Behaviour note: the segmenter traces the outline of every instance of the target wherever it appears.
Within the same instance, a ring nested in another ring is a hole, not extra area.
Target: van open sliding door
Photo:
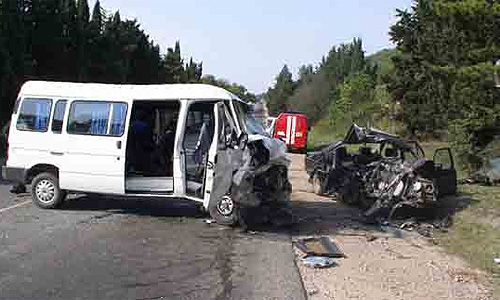
[[[144,100],[140,99],[133,102],[126,148],[125,181],[125,191],[127,194],[154,195],[172,195],[174,192],[174,156],[175,142],[179,115],[180,103],[178,100]]]

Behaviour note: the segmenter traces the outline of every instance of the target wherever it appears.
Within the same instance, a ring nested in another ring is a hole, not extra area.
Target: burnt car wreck
[[[391,218],[397,209],[404,206],[420,208],[425,207],[431,207],[437,204],[442,196],[456,193],[457,185],[453,159],[450,148],[437,149],[432,160],[426,160],[424,151],[417,142],[405,140],[394,135],[372,128],[366,128],[353,124],[344,139],[334,143],[323,149],[307,153],[306,160],[306,168],[315,193],[335,197],[348,204],[359,206],[365,210],[364,214],[368,219],[375,220],[379,218]]]

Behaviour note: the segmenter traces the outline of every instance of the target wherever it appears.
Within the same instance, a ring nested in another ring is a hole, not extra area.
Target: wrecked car
[[[332,195],[349,204],[359,206],[365,209],[365,216],[373,218],[385,217],[390,218],[397,209],[403,206],[420,207],[427,207],[435,205],[443,195],[456,193],[457,185],[456,181],[457,177],[452,154],[450,148],[444,148],[436,150],[433,161],[425,159],[425,153],[418,143],[414,141],[408,141],[391,134],[372,128],[366,128],[353,124],[344,139],[319,150],[307,153],[305,160],[306,168],[315,193],[323,195]]]
[[[165,85],[119,85],[30,81],[23,85],[13,111],[8,142],[8,158],[2,170],[3,178],[12,182],[29,185],[34,203],[43,208],[55,208],[61,205],[69,192],[81,192],[95,195],[104,194],[139,197],[154,197],[162,199],[185,199],[197,202],[219,223],[229,225],[237,223],[246,207],[266,207],[269,212],[285,206],[290,197],[291,186],[288,180],[289,160],[284,142],[269,137],[259,123],[252,118],[251,107],[226,90],[209,85],[191,84]]]

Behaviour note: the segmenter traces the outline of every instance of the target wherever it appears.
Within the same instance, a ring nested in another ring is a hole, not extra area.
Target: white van
[[[143,197],[182,198],[199,202],[220,224],[235,224],[244,208],[257,207],[280,207],[289,200],[291,188],[288,178],[289,161],[284,143],[268,136],[260,124],[251,117],[250,107],[226,90],[213,86],[197,84],[155,85],[116,85],[31,81],[23,85],[13,111],[8,140],[8,154],[6,164],[2,169],[3,179],[30,185],[33,201],[42,208],[57,208],[69,192],[76,192]]]

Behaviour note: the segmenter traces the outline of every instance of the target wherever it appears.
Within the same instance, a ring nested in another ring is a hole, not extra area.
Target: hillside
[[[398,51],[395,49],[383,49],[367,57],[368,61],[377,65],[378,67],[378,71],[379,81],[385,82],[387,77],[394,72],[394,65],[392,61],[392,57],[396,55]]]

